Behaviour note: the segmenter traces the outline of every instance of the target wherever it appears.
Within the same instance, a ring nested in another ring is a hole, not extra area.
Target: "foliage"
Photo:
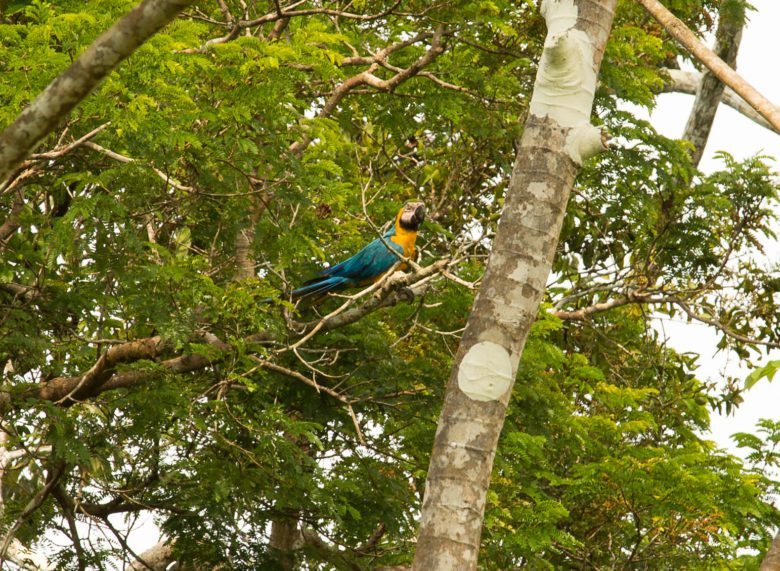
[[[0,358],[6,366],[0,393],[6,449],[27,451],[2,473],[2,531],[22,517],[18,538],[51,554],[61,568],[95,568],[132,560],[113,516],[149,511],[183,560],[249,570],[302,564],[311,569],[368,568],[409,562],[442,387],[473,299],[486,259],[506,189],[544,35],[543,21],[530,1],[332,2],[333,13],[316,13],[320,2],[299,5],[314,12],[276,20],[274,2],[202,2],[138,50],[39,149],[63,154],[33,158],[2,190],[0,240]],[[762,550],[779,514],[770,506],[777,426],[764,422],[765,437],[737,436],[752,454],[744,464],[705,439],[710,410],[731,397],[695,378],[696,357],[672,351],[651,327],[651,313],[704,319],[724,332],[722,346],[750,359],[760,346],[742,338],[780,342],[777,277],[744,254],[770,234],[777,195],[765,157],[739,161],[723,153],[723,169],[705,176],[691,165],[685,142],[669,140],[626,110],[623,101],[651,107],[674,48],[633,2],[622,2],[604,65],[595,116],[615,137],[614,149],[585,166],[571,202],[547,300],[527,346],[496,463],[484,530],[484,568],[715,568],[728,565],[745,549]],[[357,321],[322,328],[298,344],[343,299],[297,310],[277,296],[364,244],[408,198],[424,199],[433,215],[417,242],[422,266],[450,257],[455,281],[437,273],[412,302],[362,313]],[[94,38],[134,4],[124,0],[0,2],[0,127],[5,125]],[[129,342],[160,337],[159,350],[112,364],[106,381],[93,391],[47,398],[41,388],[76,379]],[[385,82],[422,60],[439,30],[442,50],[418,73],[385,90],[362,84],[339,96],[347,81],[368,70]],[[669,2],[698,32],[710,29],[717,2]],[[65,472],[39,510],[25,515],[25,507],[59,465]],[[111,540],[87,543],[73,521],[104,526]],[[306,532],[286,547],[270,537],[285,524]],[[581,321],[563,315],[610,301],[620,302]],[[87,143],[65,147],[104,125]],[[391,45],[387,59],[365,60]],[[261,24],[238,25],[269,15]]]
[[[776,372],[780,369],[780,361],[774,360],[769,362],[765,365],[751,372],[745,380],[745,388],[748,389],[752,388],[755,384],[763,378],[765,378],[769,381],[772,381]]]

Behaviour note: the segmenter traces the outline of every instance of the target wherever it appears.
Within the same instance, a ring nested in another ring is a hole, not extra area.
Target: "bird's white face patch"
[[[469,398],[479,401],[486,401],[497,400],[506,393],[511,384],[513,376],[513,368],[509,353],[503,346],[487,341],[483,341],[472,346],[465,355],[459,367],[458,376],[458,386]]]

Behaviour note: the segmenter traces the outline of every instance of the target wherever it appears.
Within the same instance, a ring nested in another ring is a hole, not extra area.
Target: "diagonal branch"
[[[349,63],[370,63],[368,69],[345,80],[335,88],[317,115],[318,119],[328,117],[334,112],[341,101],[351,92],[358,87],[367,85],[381,91],[391,92],[408,79],[418,74],[444,51],[442,44],[443,29],[440,25],[434,33],[426,32],[421,33],[414,37],[392,45],[378,52],[369,58],[351,58]],[[410,45],[428,37],[432,38],[430,47],[420,58],[407,68],[401,69],[390,78],[384,80],[373,74],[389,54],[403,47]],[[305,133],[302,138],[290,145],[289,150],[294,155],[300,155],[312,141],[312,137]]]
[[[39,508],[52,492],[55,487],[65,473],[65,464],[61,463],[49,470],[47,477],[47,484],[33,496],[16,520],[6,533],[0,548],[0,562],[3,560],[14,539],[17,532],[27,519],[31,515]]]
[[[776,129],[780,129],[780,109],[765,97],[740,76],[712,51],[703,44],[684,23],[677,18],[657,0],[637,0],[678,42],[713,73],[717,78],[730,87],[771,124]]]
[[[137,159],[125,156],[92,142],[85,142],[84,146],[101,153],[110,158],[119,162],[126,163],[133,163],[137,162]],[[155,173],[159,177],[167,184],[176,189],[186,192],[192,192],[194,188],[184,185],[172,177],[169,176],[159,169],[155,167],[150,167]]]
[[[104,352],[90,369],[81,375],[69,377],[60,377],[53,379],[42,385],[39,391],[39,398],[69,405],[99,392],[100,387],[114,375],[116,367],[120,364],[146,359],[153,359],[160,355],[165,345],[161,337],[156,336],[113,346]]]
[[[13,123],[0,134],[0,182],[4,181],[22,162],[42,139],[54,130],[59,122],[75,107],[121,62],[189,5],[194,0],[144,0],[103,34],[65,71],[56,78],[17,118]]]
[[[50,160],[62,157],[80,146],[85,144],[106,128],[111,125],[110,121],[102,124],[78,139],[66,145],[58,145],[52,150],[41,153],[34,153],[30,155],[30,160]]]
[[[141,339],[113,346],[103,353],[89,370],[80,375],[54,378],[42,384],[15,388],[14,393],[0,393],[0,410],[19,398],[32,398],[55,402],[63,406],[70,406],[84,399],[94,397],[106,391],[133,387],[157,377],[164,372],[175,373],[185,373],[201,370],[223,359],[231,348],[211,333],[202,333],[202,340],[222,353],[213,359],[200,354],[185,354],[160,362],[158,370],[135,370],[116,372],[117,365],[145,360],[157,360],[169,346],[158,336]],[[379,309],[405,301],[417,294],[427,281],[445,268],[449,260],[443,260],[414,272],[406,274],[398,273],[391,276],[376,289],[376,294],[362,305],[352,308],[319,323],[302,324],[302,330],[310,333],[315,328],[318,333],[328,331],[348,325]],[[255,345],[268,335],[260,333],[248,336],[244,342]]]

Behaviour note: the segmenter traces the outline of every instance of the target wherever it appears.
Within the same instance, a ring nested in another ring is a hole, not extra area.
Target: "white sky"
[[[777,58],[780,53],[780,35],[776,29],[780,18],[780,2],[776,0],[751,0],[757,11],[751,13],[749,23],[744,33],[737,64],[737,71],[766,97],[775,103],[780,103],[780,76],[777,72]],[[714,151],[723,150],[739,159],[761,153],[771,157],[777,162],[773,165],[780,175],[780,136],[759,126],[722,104],[718,109],[702,166],[703,171],[711,170],[719,164],[713,158]],[[750,371],[740,367],[736,356],[714,352],[719,336],[706,326],[666,320],[662,323],[671,345],[680,350],[692,351],[701,355],[698,374],[702,379],[721,380],[726,375],[737,376],[741,381]],[[752,432],[759,418],[780,419],[780,378],[769,384],[765,378],[744,395],[745,401],[732,417],[713,416],[712,437],[720,446],[735,452],[730,435],[736,432]],[[692,96],[667,94],[660,96],[657,108],[651,117],[652,124],[662,133],[671,137],[681,137],[693,100]],[[766,244],[767,262],[777,264],[780,260],[780,243]],[[765,360],[780,359],[780,351],[774,349]],[[780,235],[780,224],[777,224],[776,233]]]

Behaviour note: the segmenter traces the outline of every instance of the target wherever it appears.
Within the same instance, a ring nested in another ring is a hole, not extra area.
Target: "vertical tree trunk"
[[[769,550],[762,561],[759,571],[780,571],[780,532],[778,532]]]
[[[694,164],[698,165],[703,155],[717,109],[724,91],[725,86],[717,76],[706,68],[697,89],[695,101],[684,131],[683,139],[690,141],[693,145],[692,158]],[[721,7],[714,51],[722,60],[732,68],[736,70],[736,60],[741,40],[744,21],[744,14],[732,15],[735,7],[725,5]]]
[[[522,350],[544,292],[573,182],[583,160],[600,152],[605,146],[600,132],[589,121],[598,72],[617,0],[544,0],[541,9],[549,27],[528,117],[487,270],[455,359],[437,430],[422,509],[421,524],[413,568],[418,571],[471,570],[476,568],[485,503],[496,449]]]
[[[298,520],[280,517],[278,517],[272,520],[271,532],[269,544],[270,552],[278,567],[279,571],[286,571],[295,569],[297,561],[297,553],[300,549],[303,543],[301,532],[298,526]]]

